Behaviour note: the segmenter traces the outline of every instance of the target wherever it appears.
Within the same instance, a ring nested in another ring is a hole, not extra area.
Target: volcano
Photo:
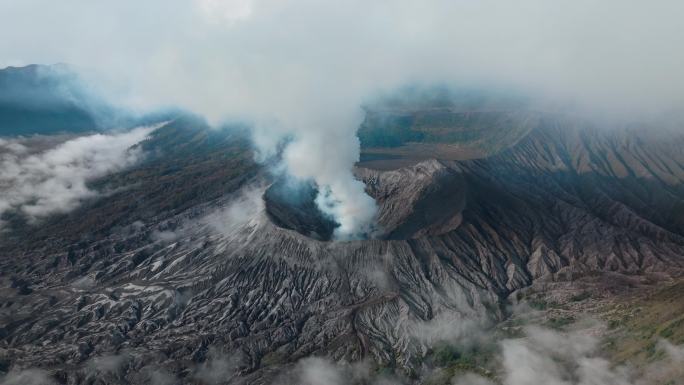
[[[579,304],[616,303],[624,293],[641,292],[680,280],[684,262],[684,133],[664,127],[649,133],[650,126],[603,128],[580,116],[524,110],[465,111],[450,109],[381,111],[394,126],[378,123],[371,114],[361,129],[362,157],[354,171],[378,205],[377,234],[364,240],[332,241],[335,222],[315,208],[316,187],[306,185],[293,188],[255,162],[247,135],[239,129],[212,130],[199,118],[183,115],[157,129],[140,147],[149,155],[141,163],[93,182],[91,187],[108,195],[87,199],[74,211],[47,217],[38,225],[25,221],[19,213],[5,212],[2,219],[7,225],[0,239],[0,369],[39,368],[59,383],[143,383],[159,370],[184,383],[211,383],[205,372],[223,373],[219,383],[270,384],[304,357],[323,356],[335,361],[367,362],[421,382],[418,371],[436,357],[437,348],[425,338],[425,326],[446,320],[450,324],[504,325],[511,317],[511,306],[525,301],[568,304],[567,315],[581,310]],[[402,142],[378,140],[397,124],[405,134]],[[681,323],[672,325],[674,336],[681,332]]]

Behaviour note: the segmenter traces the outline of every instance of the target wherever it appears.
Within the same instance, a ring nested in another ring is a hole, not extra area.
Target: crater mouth
[[[378,231],[372,235],[374,239],[399,240],[441,235],[458,227],[462,219],[461,211],[465,208],[467,185],[456,163],[427,160],[412,166],[390,171],[383,171],[367,169],[356,169],[357,178],[365,182],[367,194],[374,198],[378,206],[377,225]],[[320,241],[332,241],[337,224],[333,218],[321,212],[315,202],[317,191],[313,184],[293,183],[284,178],[280,178],[267,188],[263,196],[267,215],[274,224]]]
[[[265,190],[263,197],[267,216],[273,223],[282,228],[292,230],[311,238],[322,241],[329,241],[333,239],[334,231],[338,224],[329,216],[321,212],[315,202],[318,191],[313,184],[292,182],[285,178],[279,178]]]

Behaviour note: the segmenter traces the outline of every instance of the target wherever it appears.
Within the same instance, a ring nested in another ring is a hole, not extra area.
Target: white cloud
[[[235,375],[245,359],[245,357],[240,351],[227,353],[211,346],[207,355],[207,360],[203,363],[198,365],[193,376],[195,378],[206,384],[220,384],[224,383]]]
[[[0,385],[49,385],[56,384],[56,381],[50,378],[49,374],[45,371],[38,369],[26,369],[28,370],[11,371],[3,377],[0,377]]]
[[[666,353],[664,357],[641,368],[626,366],[614,366],[605,358],[600,355],[598,338],[583,331],[562,332],[536,327],[526,327],[526,338],[508,339],[501,341],[501,361],[503,365],[503,385],[524,385],[533,384],[562,385],[647,385],[683,377],[684,347],[675,346],[666,341],[661,341],[656,348]]]
[[[601,356],[599,339],[585,330],[564,332],[533,326],[529,326],[524,329],[525,337],[504,339],[498,343],[500,348],[492,362],[499,366],[496,374],[496,381],[469,372],[457,374],[450,382],[454,385],[529,385],[533,384],[556,385],[648,385],[664,383],[673,379],[684,378],[684,346],[676,346],[664,340],[658,343],[657,350],[666,353],[663,357],[642,367],[612,365],[607,359]],[[345,362],[336,363],[322,357],[310,357],[301,360],[291,369],[282,374],[273,384],[292,383],[311,385],[347,385],[361,383],[376,384],[402,384],[401,378],[383,376],[364,361],[350,364]],[[446,331],[446,327],[439,327],[448,334],[458,334],[457,338],[449,341],[457,346],[462,346],[464,336],[462,327],[454,325],[457,332]],[[477,327],[473,325],[470,330],[481,337],[481,343],[492,343],[492,335],[487,336],[480,332],[476,332]],[[425,368],[423,380],[430,378],[436,368]]]
[[[78,206],[83,199],[97,196],[97,192],[90,189],[86,184],[91,180],[123,169],[136,163],[142,155],[142,149],[133,146],[143,140],[158,126],[137,128],[127,132],[108,134],[97,134],[71,139],[47,149],[40,149],[36,153],[31,147],[31,139],[0,140],[0,214],[10,210],[17,210],[31,220],[38,219],[50,214],[69,211]]]
[[[341,362],[334,362],[324,357],[308,357],[302,359],[292,368],[282,373],[271,385],[287,384],[310,385],[348,385],[352,384],[395,385],[401,384],[400,381],[379,374],[373,371],[371,366],[368,361],[361,361],[353,363]]]
[[[322,358],[313,357],[302,360],[299,364],[300,371],[300,383],[303,385],[342,385],[346,383],[346,380],[343,374],[343,370],[335,364]]]
[[[131,358],[126,352],[119,354],[106,354],[95,357],[87,363],[86,369],[90,376],[98,376],[118,373],[122,368]]]

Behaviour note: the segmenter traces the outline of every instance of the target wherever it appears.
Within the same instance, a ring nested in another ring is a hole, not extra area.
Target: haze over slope
[[[78,81],[75,73],[69,71],[66,66],[53,66],[32,65],[20,68],[10,67],[0,70],[0,135],[22,135],[39,133],[48,134],[59,132],[77,132],[92,131],[100,128],[95,112],[95,108],[104,108],[103,104],[93,95],[89,95]],[[109,116],[113,116],[110,110]]]
[[[34,64],[21,67],[0,68],[0,136],[7,137],[28,136],[38,134],[48,135],[57,134],[78,134],[108,131],[154,123],[167,120],[178,112],[154,110],[138,113],[118,105],[115,101],[96,91],[97,84],[88,83],[76,69],[65,64],[47,65]]]

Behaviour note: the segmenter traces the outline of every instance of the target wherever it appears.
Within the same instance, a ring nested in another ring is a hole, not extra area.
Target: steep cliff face
[[[465,206],[466,185],[462,172],[456,163],[430,160],[416,165],[397,170],[382,172],[374,172],[370,170],[358,170],[359,177],[366,183],[368,193],[373,196],[379,205],[378,226],[378,237],[385,239],[413,239],[444,234],[458,227],[462,219],[461,212]]]
[[[548,115],[515,144],[488,157],[466,160],[427,160],[411,166],[387,171],[361,168],[356,171],[380,206],[376,238],[346,242],[324,241],[325,227],[306,198],[294,208],[266,193],[270,178],[252,170],[250,176],[225,187],[224,196],[189,200],[183,211],[161,207],[157,213],[113,226],[94,239],[85,228],[78,233],[82,240],[67,243],[48,238],[29,245],[9,244],[2,256],[2,328],[0,334],[4,367],[43,367],[67,383],[83,383],[95,377],[108,384],[140,381],[158,368],[186,381],[204,382],[201,370],[218,357],[226,357],[226,382],[269,383],[283,370],[307,355],[326,355],[336,360],[358,361],[364,358],[409,373],[417,371],[425,354],[445,333],[469,322],[493,324],[504,319],[510,294],[541,280],[570,280],[596,272],[680,274],[684,265],[684,139],[681,134],[647,135],[640,131],[600,130],[571,118]],[[114,370],[93,369],[94,358],[114,354],[120,361]],[[79,215],[97,212],[97,206],[86,206]],[[220,182],[206,176],[206,189]],[[165,183],[175,185],[173,173]]]

